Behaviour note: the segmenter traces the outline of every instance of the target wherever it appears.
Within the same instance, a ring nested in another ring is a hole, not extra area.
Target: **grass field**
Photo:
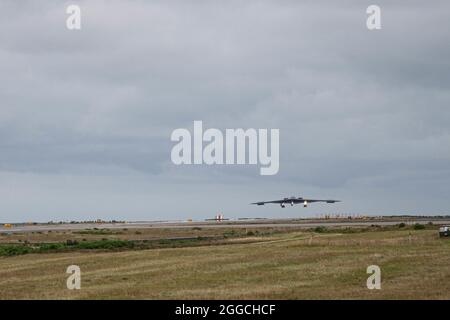
[[[92,250],[80,250],[30,254],[0,257],[0,299],[7,299],[234,299],[450,299],[450,239],[438,239],[436,227],[429,227],[425,230],[414,230],[410,227],[404,228],[392,227],[338,230],[268,230],[241,231],[233,237],[226,237],[217,242],[208,242],[203,245],[118,251]],[[380,266],[382,274],[382,290],[368,290],[366,286],[366,267],[374,264]],[[66,285],[66,267],[74,264],[81,268],[81,290],[67,290]],[[121,238],[123,234],[99,235],[94,233],[72,235],[76,237],[113,237]],[[191,230],[190,234],[216,236],[217,230]],[[33,235],[35,241],[45,239],[46,235]],[[140,235],[133,231],[134,235],[142,237],[155,237],[144,232]],[[60,235],[50,234],[58,240],[65,239]],[[17,236],[9,236],[10,241],[18,241]],[[157,231],[166,232],[166,236],[174,236],[168,231]]]

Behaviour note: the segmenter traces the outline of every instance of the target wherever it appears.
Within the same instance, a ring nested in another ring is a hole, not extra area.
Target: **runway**
[[[55,224],[38,224],[34,225],[24,224],[18,224],[8,228],[0,225],[0,233],[40,232],[69,230],[72,231],[90,229],[145,229],[149,228],[160,229],[205,228],[272,228],[276,227],[280,228],[313,228],[321,226],[330,227],[339,227],[354,226],[352,227],[378,225],[382,226],[395,225],[401,223],[412,224],[416,223],[425,224],[430,222],[437,225],[450,225],[450,219],[445,219],[432,217],[426,218],[402,218],[398,219],[394,218],[375,220],[350,220],[346,219],[338,220],[318,220],[311,219],[307,220],[291,219],[274,219],[252,220],[238,221],[240,220],[220,221],[165,222],[137,222],[115,223],[97,223]]]

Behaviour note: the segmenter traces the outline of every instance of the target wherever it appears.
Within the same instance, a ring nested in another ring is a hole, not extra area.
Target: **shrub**
[[[19,245],[6,245],[4,246],[0,246],[0,256],[9,256],[20,255],[32,252],[32,248],[27,246]]]
[[[54,251],[63,249],[66,247],[65,244],[61,243],[51,243],[47,244],[42,244],[40,245],[38,250],[39,252]]]
[[[404,228],[406,225],[406,224],[402,222],[403,223],[398,224],[399,229],[400,228]]]
[[[232,231],[227,231],[223,233],[223,237],[225,238],[232,237],[236,235],[236,231],[234,230],[230,230]]]
[[[413,230],[421,230],[425,229],[425,225],[416,223],[413,228],[415,229]]]
[[[95,241],[80,243],[75,247],[78,249],[105,249],[124,248],[133,248],[134,246],[134,242],[130,241],[122,240],[102,240],[98,241]]]
[[[323,233],[327,231],[326,227],[322,226],[317,226],[319,227],[314,228],[314,232],[319,233]]]
[[[118,248],[134,248],[136,244],[132,241],[118,240],[109,240],[93,241],[79,242],[75,240],[68,240],[63,243],[44,243],[37,246],[30,246],[22,244],[14,245],[0,245],[0,256],[8,256],[21,255],[29,253],[41,253],[57,251],[64,250],[64,251],[80,249],[99,249],[110,250]]]

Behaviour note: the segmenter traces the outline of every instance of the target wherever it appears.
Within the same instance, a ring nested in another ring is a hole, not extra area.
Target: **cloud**
[[[211,216],[221,209],[227,215],[241,216],[310,215],[327,210],[375,213],[423,213],[446,212],[449,202],[443,191],[449,187],[450,60],[448,2],[436,1],[432,7],[416,0],[405,4],[382,1],[382,30],[369,32],[365,26],[367,2],[329,2],[319,5],[312,1],[115,1],[79,1],[82,11],[82,31],[68,31],[65,27],[65,3],[57,1],[26,2],[4,1],[0,8],[0,174],[0,188],[9,198],[0,205],[4,220],[57,220],[93,217],[135,219],[202,217]],[[170,162],[171,132],[180,127],[191,128],[194,120],[202,120],[207,128],[280,128],[280,173],[274,177],[259,177],[258,166],[177,167]],[[248,202],[291,195],[342,198],[345,202],[332,206],[318,206],[301,211],[282,211],[272,208],[252,208]]]

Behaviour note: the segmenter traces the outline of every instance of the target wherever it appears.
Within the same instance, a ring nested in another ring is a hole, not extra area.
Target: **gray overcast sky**
[[[443,1],[222,1],[54,1],[0,1],[0,221],[39,221],[101,218],[139,220],[213,217],[219,210],[229,217],[296,217],[331,212],[379,214],[423,214],[450,213],[450,1]],[[206,128],[280,128],[280,170],[277,176],[259,176],[259,166],[175,166],[170,159],[170,132],[179,127],[192,129],[194,120],[202,120]],[[275,199],[290,195],[342,199],[343,203],[281,209],[276,206],[252,207],[249,202]],[[65,25],[67,4],[78,3],[82,11],[82,31],[68,31]],[[377,3],[382,9],[382,30],[369,32],[366,27],[366,7]]]

